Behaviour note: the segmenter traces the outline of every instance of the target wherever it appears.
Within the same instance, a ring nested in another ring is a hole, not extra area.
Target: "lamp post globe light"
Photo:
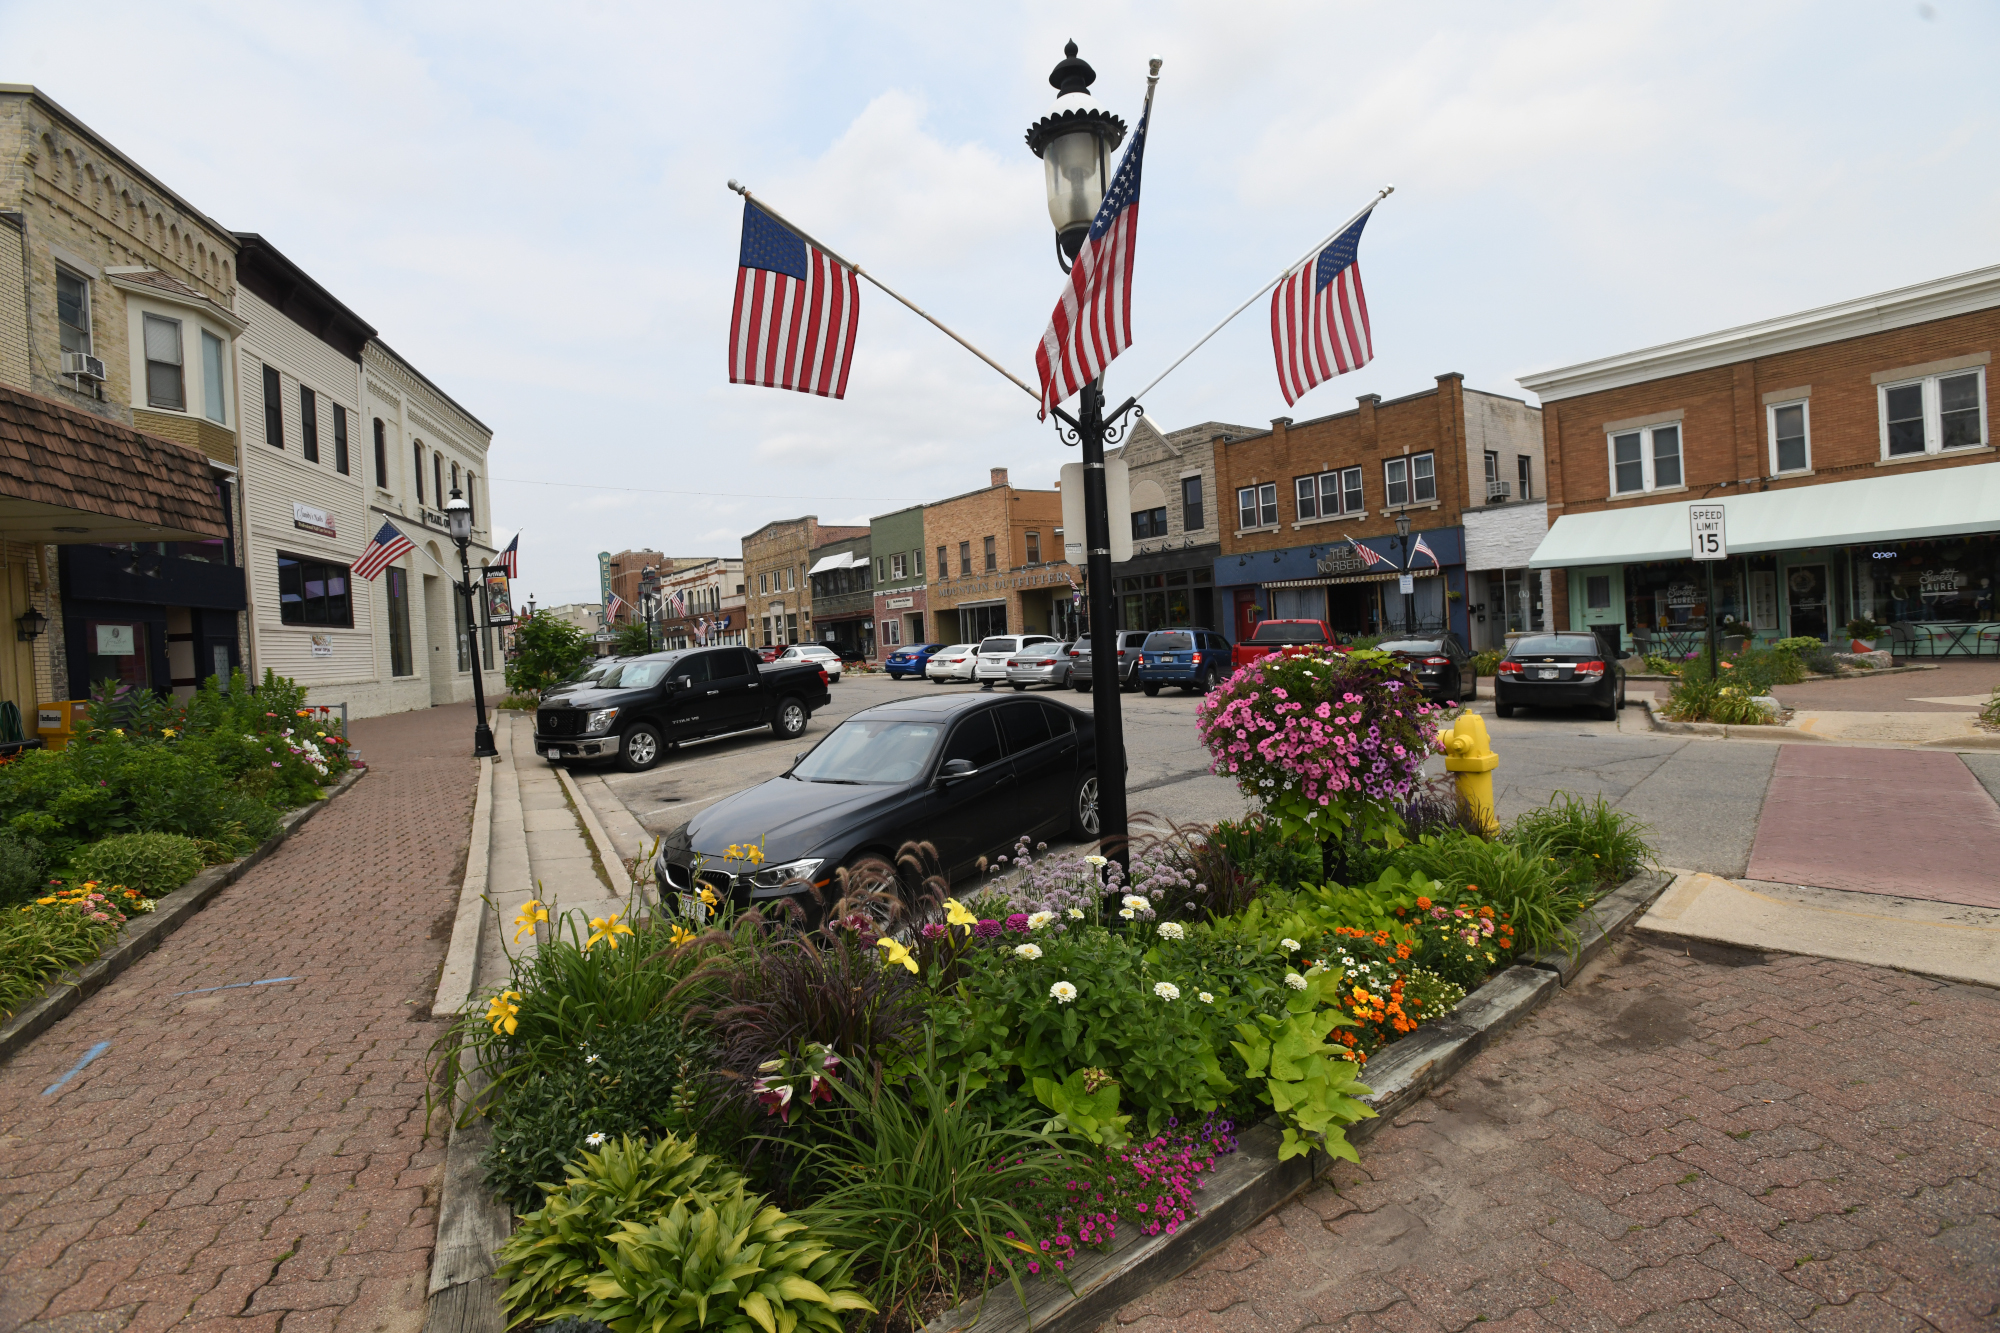
[[[445,505],[450,537],[460,554],[462,578],[457,590],[464,600],[466,632],[471,666],[476,717],[474,758],[496,757],[498,753],[487,719],[483,691],[483,675],[473,600],[473,589],[467,552],[472,536],[472,514],[470,505],[458,488],[454,486]]]
[[[1397,531],[1401,542],[1402,579],[1410,579],[1411,519],[1408,511],[1399,511],[1395,519]],[[1405,637],[1414,637],[1413,607],[1414,599],[1413,590],[1402,593],[1404,630]]]
[[[1092,671],[1092,705],[1096,752],[1098,836],[1109,854],[1129,868],[1127,804],[1117,648],[1116,599],[1112,594],[1109,515],[1104,463],[1106,442],[1117,428],[1106,422],[1101,378],[1082,387],[1074,419],[1057,408],[1056,415],[1070,426],[1081,448],[1084,484],[1086,574],[1092,659],[1102,665]],[[1085,241],[1111,179],[1110,155],[1125,138],[1126,122],[1097,104],[1088,93],[1096,74],[1071,40],[1048,79],[1058,93],[1054,107],[1027,130],[1026,144],[1044,163],[1047,204],[1056,239],[1058,264],[1066,274]],[[1128,400],[1111,418],[1114,423],[1137,405]]]

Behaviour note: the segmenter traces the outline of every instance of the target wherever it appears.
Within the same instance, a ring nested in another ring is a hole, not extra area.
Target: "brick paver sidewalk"
[[[221,1324],[235,1330],[414,1330],[421,1328],[441,1140],[422,1141],[425,1053],[443,1026],[428,1019],[430,998],[447,940],[475,791],[469,706],[356,722],[352,732],[371,773],[172,937],[0,1070],[0,1328],[90,1333]],[[53,1095],[44,1091],[100,1040],[111,1047]],[[290,976],[292,983],[179,995],[187,990]]]
[[[1143,1333],[1322,1329],[1857,1329],[1992,1329],[2000,1296],[2000,995],[1854,964],[1627,941],[1564,994],[1362,1149],[1362,1167],[1336,1166],[1333,1181],[1293,1203],[1192,1272],[1121,1310],[1111,1327]]]

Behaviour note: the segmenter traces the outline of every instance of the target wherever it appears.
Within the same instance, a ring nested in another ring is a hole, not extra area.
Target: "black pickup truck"
[[[652,654],[621,663],[594,684],[544,701],[536,711],[536,751],[549,760],[615,758],[628,772],[649,769],[674,743],[767,726],[781,739],[801,736],[813,711],[831,704],[828,675],[817,664],[763,664],[754,649],[721,647]]]

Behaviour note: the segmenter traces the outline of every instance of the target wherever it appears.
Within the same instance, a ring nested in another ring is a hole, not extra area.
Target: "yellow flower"
[[[519,942],[523,934],[532,930],[537,923],[547,922],[550,918],[547,909],[537,900],[531,900],[524,904],[514,920],[515,930],[514,941]]]
[[[490,999],[486,1019],[490,1024],[495,1035],[500,1035],[503,1031],[510,1036],[517,1032],[520,992],[504,991]]]
[[[947,898],[943,904],[947,911],[947,920],[949,925],[964,927],[969,935],[973,926],[977,924],[978,918],[955,899]]]
[[[54,896],[40,898],[36,900],[37,905],[49,905],[57,902],[58,898]]]
[[[694,941],[697,937],[694,932],[676,924],[671,927],[669,945],[676,947]]]
[[[633,933],[631,928],[620,921],[622,911],[607,918],[591,918],[589,923],[592,931],[586,941],[585,948],[586,952],[600,941],[606,942],[614,951],[618,946],[617,936],[621,934],[628,935]]]
[[[170,727],[168,728],[163,728],[162,733],[164,737],[174,737],[177,733],[176,729]]]
[[[124,732],[122,728],[115,727],[111,729],[111,733],[116,736],[123,736]]]
[[[885,966],[901,965],[913,974],[919,971],[918,965],[905,946],[890,937],[885,936],[877,939],[877,945],[885,951]]]
[[[719,905],[719,900],[712,888],[703,887],[697,895],[700,901],[707,906],[712,908]]]
[[[761,865],[765,858],[761,846],[757,844],[733,844],[724,851],[725,859],[746,861],[753,865]]]

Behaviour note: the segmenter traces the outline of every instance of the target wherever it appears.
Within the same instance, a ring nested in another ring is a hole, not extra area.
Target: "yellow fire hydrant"
[[[1441,735],[1447,770],[1454,774],[1458,794],[1490,834],[1499,831],[1494,808],[1492,771],[1497,767],[1498,757],[1491,747],[1485,724],[1481,716],[1468,711],[1458,719],[1452,728]]]

